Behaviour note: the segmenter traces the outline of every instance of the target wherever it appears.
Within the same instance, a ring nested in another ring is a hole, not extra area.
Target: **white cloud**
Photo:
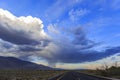
[[[73,9],[69,11],[69,16],[72,21],[74,21],[82,17],[88,13],[89,13],[89,10],[85,9],[75,9],[77,10]]]
[[[120,37],[120,33],[116,34],[115,33],[115,37]]]
[[[120,4],[120,0],[112,0],[111,3],[111,5],[112,9],[117,10],[119,10],[120,9],[120,5],[118,4]]]
[[[61,0],[55,0],[57,1],[46,10],[46,17],[51,20],[52,19],[56,19],[61,16],[64,12],[72,7],[72,6],[82,2],[82,0],[65,0],[67,1]],[[54,12],[53,13],[53,11],[54,11]]]
[[[55,25],[51,24],[47,26],[49,27],[47,28],[50,34],[51,33],[54,34],[52,33],[56,34],[60,34],[61,33],[57,30],[57,26],[54,24]]]
[[[8,42],[6,42],[0,39],[0,51],[1,53],[12,52],[18,50],[18,46],[10,43]]]

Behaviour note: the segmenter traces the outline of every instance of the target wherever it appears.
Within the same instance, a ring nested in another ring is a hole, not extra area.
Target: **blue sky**
[[[108,58],[112,61],[114,62],[115,61],[111,59],[114,55],[116,61],[119,61],[117,54],[119,54],[120,50],[120,17],[120,0],[65,0],[67,1],[61,0],[18,0],[20,1],[14,0],[1,0],[0,3],[1,14],[0,17],[0,30],[1,28],[0,35],[0,40],[1,46],[0,44],[0,49],[2,49],[0,55],[7,56],[14,56],[23,59],[32,60],[33,62],[40,63],[51,66],[49,63],[53,63],[53,66],[65,68],[69,67],[71,69],[70,65],[71,65],[75,66],[72,68],[81,68],[85,67],[86,68],[90,68],[89,64],[93,64],[97,61],[101,64],[102,60],[105,59],[106,63]],[[8,31],[5,25],[6,22],[9,26],[8,25],[9,30]],[[89,58],[86,56],[90,56],[93,55],[94,59]],[[4,11],[6,10],[11,13],[9,14],[8,14]],[[22,33],[25,36],[21,36],[21,31]],[[8,17],[12,14],[12,18]],[[81,56],[85,57],[85,59],[84,60]],[[16,54],[16,52],[18,52],[21,54]],[[8,18],[10,21],[5,20]],[[6,32],[2,32],[3,29]],[[26,52],[30,52],[27,55]],[[96,64],[96,67],[98,67],[98,64]],[[95,56],[98,55],[102,57]],[[29,21],[26,23],[24,22]],[[44,25],[44,27],[41,26]],[[73,60],[70,59],[73,58]],[[71,56],[74,55],[73,57]]]

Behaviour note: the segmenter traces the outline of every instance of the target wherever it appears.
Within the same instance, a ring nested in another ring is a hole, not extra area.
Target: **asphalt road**
[[[81,73],[72,71],[73,72],[69,72],[62,74],[58,75],[48,80],[111,80],[113,79],[108,79],[100,77],[98,77],[94,76]]]

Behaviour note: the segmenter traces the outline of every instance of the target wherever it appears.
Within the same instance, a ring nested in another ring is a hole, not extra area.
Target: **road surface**
[[[108,79],[100,77],[93,76],[81,73],[72,71],[70,72],[69,72],[62,74],[56,76],[48,80],[114,80],[112,79]]]

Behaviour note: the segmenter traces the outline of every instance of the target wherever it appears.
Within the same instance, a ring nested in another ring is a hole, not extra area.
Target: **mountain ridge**
[[[47,66],[41,65],[43,64],[38,64],[31,62],[19,59],[15,57],[8,57],[0,56],[0,69],[26,69],[39,70],[53,70],[53,68]]]

